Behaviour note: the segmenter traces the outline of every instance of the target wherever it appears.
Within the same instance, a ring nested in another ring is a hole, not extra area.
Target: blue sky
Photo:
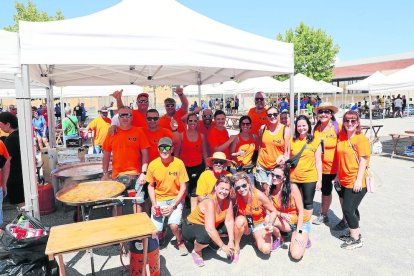
[[[216,20],[240,29],[270,38],[275,38],[278,33],[284,33],[287,29],[296,27],[302,21],[309,26],[325,30],[341,48],[338,56],[340,61],[345,61],[401,53],[414,52],[414,1],[410,0],[379,1],[369,0],[302,0],[290,1],[268,0],[179,0],[177,1],[196,11]],[[38,9],[53,15],[59,7],[63,14],[67,18],[87,15],[111,6],[119,2],[119,0],[31,0],[36,4]],[[13,24],[14,0],[0,0],[0,29]]]

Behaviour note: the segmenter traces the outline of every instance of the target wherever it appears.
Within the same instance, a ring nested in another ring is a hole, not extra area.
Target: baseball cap
[[[158,146],[164,145],[168,146],[172,146],[173,145],[172,140],[168,137],[164,137],[160,139],[158,143]]]
[[[143,96],[148,98],[149,96],[149,94],[145,92],[141,92],[143,93],[138,94],[137,98],[138,98]]]

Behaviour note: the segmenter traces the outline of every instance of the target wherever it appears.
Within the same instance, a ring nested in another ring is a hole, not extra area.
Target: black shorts
[[[195,224],[189,223],[186,218],[182,225],[182,231],[183,239],[186,241],[193,243],[195,241],[194,240],[203,245],[210,244],[211,242],[212,241],[205,228],[205,225]],[[219,234],[223,233],[227,233],[224,222],[217,227],[217,232],[218,230]]]
[[[204,163],[200,163],[202,164],[196,166],[190,167],[186,167],[186,169],[189,179],[188,184],[187,193],[189,196],[190,197],[197,197],[196,193],[197,183],[200,176],[205,170],[205,166]]]

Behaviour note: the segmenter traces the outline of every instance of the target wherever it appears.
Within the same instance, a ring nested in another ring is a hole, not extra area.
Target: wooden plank
[[[63,225],[52,227],[50,232],[45,254],[50,256],[62,253],[82,250],[99,247],[128,240],[132,240],[141,237],[145,237],[156,234],[157,230],[155,226],[146,213],[142,213],[133,214],[114,217]]]

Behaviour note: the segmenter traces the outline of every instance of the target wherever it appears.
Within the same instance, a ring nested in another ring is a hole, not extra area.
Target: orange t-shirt
[[[210,152],[211,156],[214,152],[214,148],[219,146],[226,142],[229,138],[229,135],[227,129],[219,130],[215,127],[209,131],[207,139],[210,148]],[[226,154],[226,158],[230,160],[230,157],[229,148],[227,148],[222,151]]]
[[[187,220],[191,223],[195,224],[204,225],[205,221],[205,215],[200,209],[200,204],[198,204],[196,208],[188,215]],[[229,204],[228,200],[224,200],[223,206],[223,210],[222,211],[218,213],[215,210],[215,227],[217,228],[221,223],[225,221],[226,216],[229,205]],[[202,200],[206,200],[208,198],[209,198],[214,201],[215,201],[215,195],[210,195],[204,199]]]
[[[245,155],[241,156],[237,156],[232,159],[236,162],[238,166],[243,166],[251,164],[255,148],[255,142],[252,135],[249,136],[248,140],[243,140],[240,134],[238,136],[239,143],[236,148],[235,152],[243,151]]]
[[[113,136],[107,134],[107,136],[102,147],[103,151],[112,152],[112,178],[115,179],[118,175],[122,173],[127,174],[137,174],[141,173],[142,166],[141,161],[141,150],[144,149],[149,148],[149,143],[146,136],[141,128],[133,127],[128,130],[123,130],[119,127],[118,130]]]
[[[290,178],[291,182],[298,183],[304,183],[317,182],[318,176],[316,165],[315,153],[321,141],[315,138],[311,143],[307,144],[306,148],[302,153],[298,163],[296,167],[291,170],[290,174]],[[299,153],[302,148],[306,142],[306,138],[302,139],[297,139],[294,142],[292,137],[290,143],[290,155],[291,157]]]
[[[178,126],[178,132],[181,133],[185,131],[186,130],[186,126],[184,122],[182,121],[182,117],[186,114],[181,107],[180,109],[176,111],[173,117],[176,122],[177,122]],[[160,118],[159,123],[159,127],[166,128],[172,130],[171,127],[170,122],[171,124],[171,118],[166,115],[168,114],[165,114]]]
[[[256,112],[256,107],[254,107],[249,110],[248,115],[251,118],[252,122],[252,133],[257,135],[258,137],[260,128],[263,124],[268,124],[267,113],[266,109],[264,109],[259,113]]]
[[[183,137],[181,147],[180,157],[186,166],[187,167],[193,167],[202,164],[203,160],[202,156],[203,152],[203,147],[201,135],[200,133],[197,134],[198,136],[196,141],[190,141],[187,136],[187,132],[185,130],[182,135]]]
[[[136,127],[148,127],[147,121],[146,118],[146,114],[144,113],[142,113],[138,110],[132,110],[132,125]]]
[[[355,135],[351,138],[349,142],[347,134],[341,132],[338,138],[337,149],[336,154],[338,161],[338,174],[341,185],[347,188],[352,188],[356,180],[358,172],[359,165],[356,158],[355,153],[355,150],[358,157],[370,157],[370,144],[368,139],[362,134]],[[366,187],[365,178],[363,176],[362,188]],[[367,176],[367,172],[365,170],[365,176]],[[350,142],[353,146],[351,148]],[[367,165],[368,167],[369,158]]]
[[[209,129],[206,128],[202,120],[198,121],[198,123],[197,130],[206,137],[208,136],[208,132],[213,128],[214,128],[215,124],[215,123],[216,122],[212,121],[210,126]]]
[[[246,204],[239,194],[237,197],[238,214],[246,216],[247,215],[251,215],[253,219],[253,223],[255,226],[263,222],[266,216],[266,210],[260,201],[257,194],[258,194],[258,190],[254,187],[252,197],[252,202]]]
[[[102,146],[104,142],[111,124],[111,119],[99,116],[92,120],[87,127],[87,129],[90,129],[94,131],[94,145],[98,145]]]
[[[151,131],[147,126],[146,128],[142,128],[142,129],[146,136],[148,140],[150,146],[149,149],[149,159],[148,163],[159,157],[158,145],[158,141],[162,138],[165,137],[169,137],[172,141],[173,139],[173,134],[171,130],[169,129],[164,128],[160,128],[156,131]]]
[[[266,126],[264,133],[262,137],[261,147],[259,151],[258,159],[257,161],[260,166],[265,169],[273,169],[276,165],[276,160],[280,155],[284,155],[285,151],[285,141],[283,135],[285,130],[285,126],[283,124],[282,126],[276,135],[272,135]]]
[[[336,160],[334,161],[336,153],[336,148],[338,139],[337,135],[335,131],[335,127],[332,125],[329,130],[320,133],[320,127],[316,128],[314,132],[314,139],[320,141],[324,140],[324,154],[322,154],[322,174],[337,174],[337,164]],[[340,132],[342,127],[339,123],[338,128]]]
[[[278,195],[273,195],[272,197],[272,201],[275,208],[282,213],[288,214],[290,215],[290,219],[289,223],[292,224],[297,224],[298,222],[298,217],[299,211],[296,204],[295,199],[292,194],[290,196],[288,205],[285,209],[283,206],[281,198],[278,197],[281,196],[281,193],[276,194]],[[309,222],[310,218],[308,212],[304,212],[303,223]]]
[[[158,157],[149,164],[147,173],[146,180],[149,184],[155,187],[155,193],[157,201],[165,201],[176,198],[179,192],[180,188],[180,184],[188,182],[189,179],[184,164],[179,158],[173,157],[173,161],[168,164],[163,163],[160,157]]]

